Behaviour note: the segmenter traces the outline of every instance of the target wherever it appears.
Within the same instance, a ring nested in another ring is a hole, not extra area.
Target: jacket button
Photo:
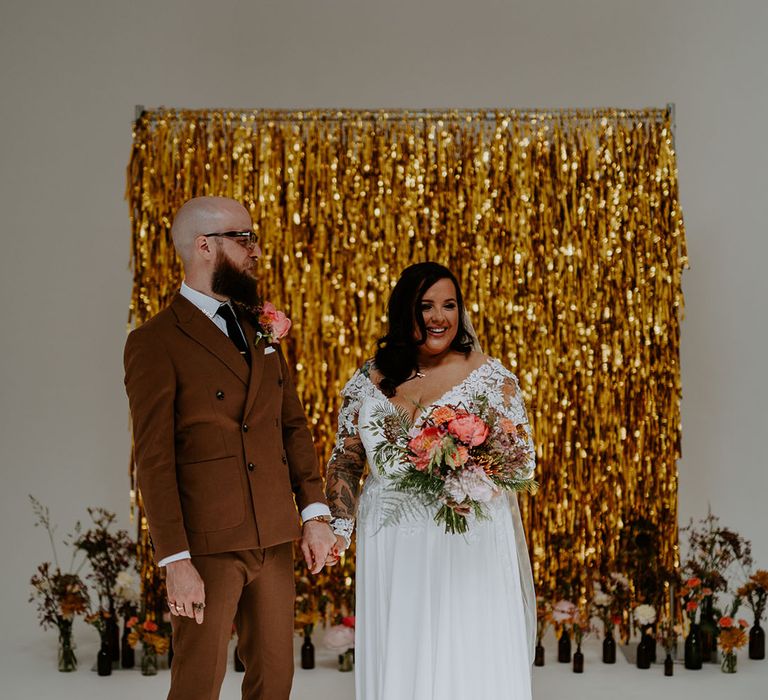
[[[282,378],[278,378],[278,385],[281,386],[283,385],[283,380]]]
[[[285,464],[287,464],[287,459],[285,455],[283,455],[282,458],[282,462]]]
[[[254,471],[255,467],[255,466],[253,463],[249,462],[247,466],[249,472],[250,471]]]
[[[225,395],[223,391],[220,390],[216,392],[216,398],[219,400],[223,400]]]
[[[247,424],[243,424],[242,429],[243,432],[248,432],[248,426]]]

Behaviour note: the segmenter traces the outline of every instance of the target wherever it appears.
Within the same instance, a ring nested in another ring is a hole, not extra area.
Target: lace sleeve
[[[368,364],[356,372],[342,390],[343,402],[339,412],[335,447],[326,469],[326,494],[332,517],[331,525],[335,533],[342,536],[349,547],[354,526],[354,522],[360,490],[360,486],[365,466],[365,450],[358,432],[357,421],[365,385],[368,381]]]
[[[502,367],[502,371],[499,377],[499,391],[497,395],[496,409],[515,424],[521,437],[524,435],[528,446],[528,460],[526,466],[520,473],[520,478],[528,479],[532,478],[536,464],[535,450],[532,431],[528,417],[522,393],[515,375]]]

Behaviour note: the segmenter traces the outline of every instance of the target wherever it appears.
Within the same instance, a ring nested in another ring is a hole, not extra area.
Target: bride
[[[336,444],[327,471],[327,494],[338,544],[327,563],[332,565],[349,545],[356,522],[356,698],[364,700],[530,700],[536,613],[530,564],[515,494],[499,493],[488,505],[488,519],[470,518],[467,534],[446,534],[445,528],[434,521],[434,512],[392,523],[386,516],[387,497],[393,494],[387,477],[399,466],[374,458],[379,437],[370,425],[376,409],[397,407],[417,426],[430,408],[467,401],[479,395],[486,396],[490,406],[528,434],[527,478],[534,472],[535,460],[526,412],[516,378],[500,362],[481,353],[455,277],[446,267],[429,262],[408,266],[393,289],[388,306],[389,328],[379,341],[374,360],[366,362],[344,386]],[[366,461],[369,468],[360,492]]]

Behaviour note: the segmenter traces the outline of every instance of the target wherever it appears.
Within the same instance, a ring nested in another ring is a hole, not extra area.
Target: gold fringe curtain
[[[537,443],[539,494],[521,501],[539,593],[553,592],[570,581],[583,596],[597,572],[621,562],[630,524],[639,522],[657,534],[659,563],[667,571],[677,567],[677,460],[680,455],[680,399],[679,336],[682,307],[681,274],[687,260],[669,115],[663,110],[420,112],[161,110],[146,112],[135,122],[128,178],[134,281],[129,321],[139,325],[166,305],[179,286],[181,271],[171,243],[170,226],[177,208],[196,195],[224,195],[240,200],[249,208],[264,251],[260,272],[264,295],[286,310],[294,324],[288,349],[323,464],[334,441],[340,388],[371,351],[384,326],[387,295],[402,269],[414,261],[434,260],[449,266],[461,280],[472,318],[485,349],[517,373],[528,403]],[[154,586],[144,520],[140,528],[147,581]]]

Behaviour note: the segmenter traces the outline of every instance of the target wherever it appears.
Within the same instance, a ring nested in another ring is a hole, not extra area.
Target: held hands
[[[332,548],[325,562],[326,566],[333,566],[338,563],[341,555],[347,548],[347,544],[345,538],[340,535],[336,535],[336,542]]]
[[[317,520],[311,520],[304,523],[302,537],[300,545],[308,568],[313,575],[319,573],[327,562],[331,551],[336,545],[336,537],[328,523]]]
[[[169,563],[166,567],[166,585],[169,608],[172,615],[184,616],[195,619],[198,624],[203,623],[205,602],[204,582],[189,558]]]

